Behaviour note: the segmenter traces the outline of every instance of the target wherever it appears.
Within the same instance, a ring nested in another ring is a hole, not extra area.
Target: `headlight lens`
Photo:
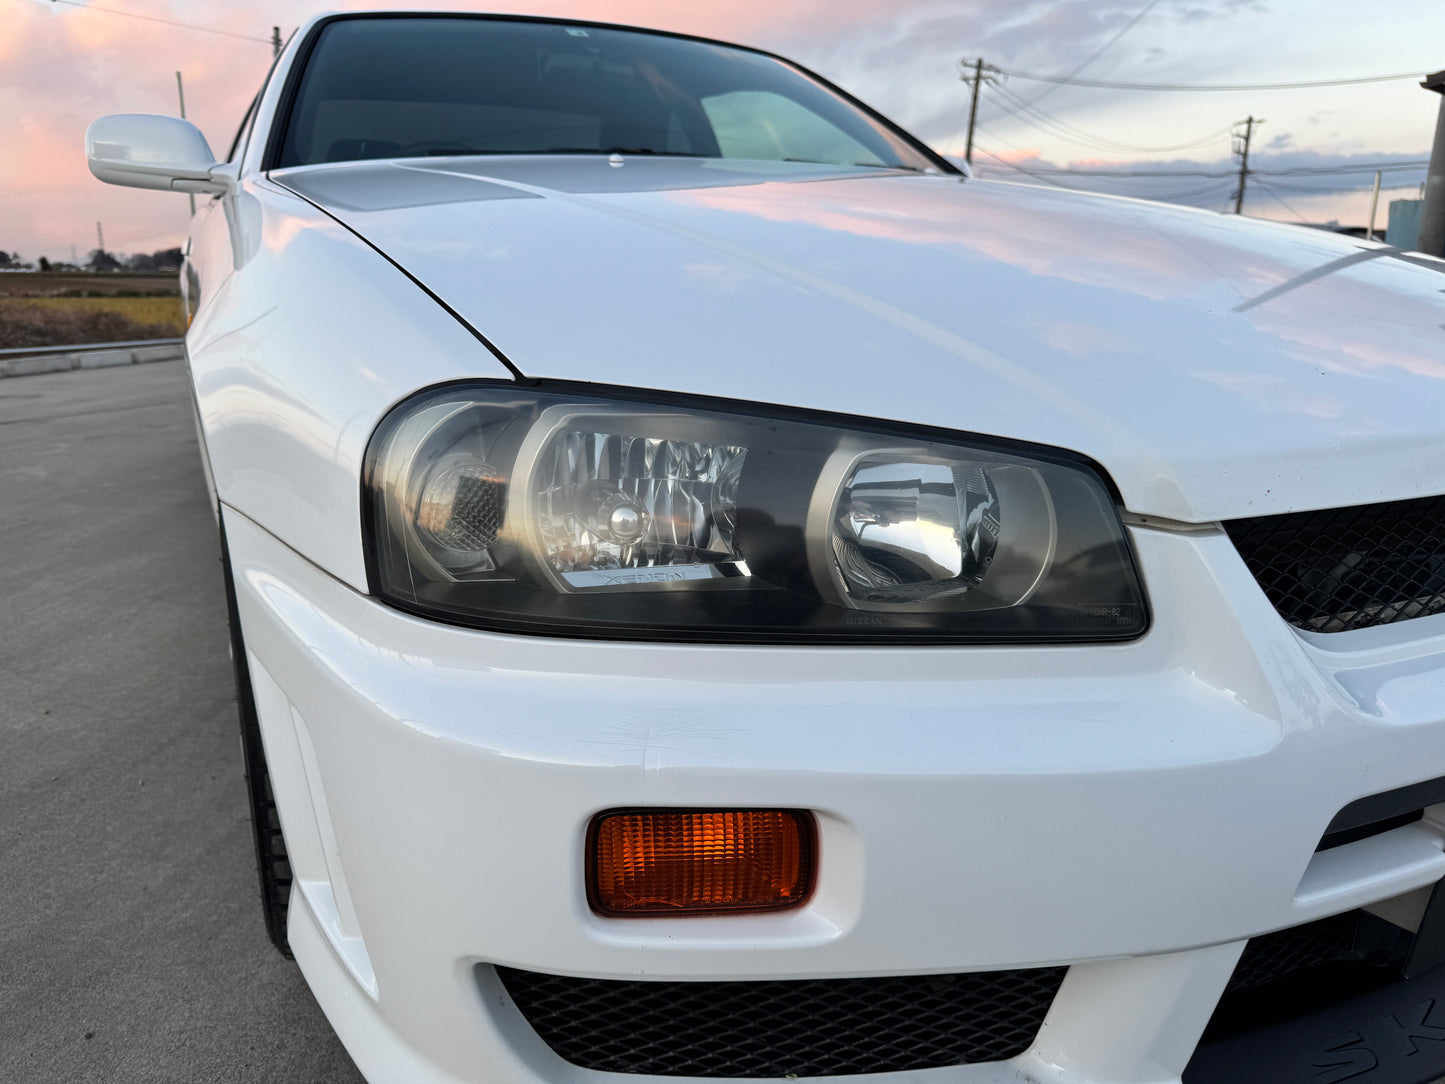
[[[372,439],[366,473],[368,559],[374,593],[399,608],[475,627],[559,635],[701,642],[1059,642],[1132,639],[1147,626],[1144,599],[1116,509],[1095,471],[1067,453],[1032,450],[758,408],[700,407],[646,397],[476,383],[425,391],[389,413]]]

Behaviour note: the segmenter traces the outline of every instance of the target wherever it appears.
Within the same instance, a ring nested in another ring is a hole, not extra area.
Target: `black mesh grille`
[[[1356,935],[1358,924],[1358,912],[1349,912],[1300,926],[1253,938],[1248,943],[1227,986],[1227,991],[1236,991],[1266,984],[1315,966],[1357,958]]]
[[[501,968],[496,970],[513,1001],[542,1039],[563,1059],[585,1068],[614,1072],[703,1077],[781,1078],[889,1072],[1007,1059],[1030,1047],[1067,969],[1055,968],[949,975],[832,980],[664,982],[579,979]]]
[[[1287,1021],[1300,1020],[1397,981],[1415,936],[1392,923],[1360,909],[1250,939],[1203,1035],[1204,1047],[1247,1033],[1266,1033],[1269,1028]],[[1203,1075],[1186,1072],[1183,1080],[1231,1080],[1231,1075]]]
[[[1314,632],[1336,632],[1369,627],[1445,611],[1445,496],[1234,521],[1224,525],[1248,566],[1275,607],[1290,624]]]

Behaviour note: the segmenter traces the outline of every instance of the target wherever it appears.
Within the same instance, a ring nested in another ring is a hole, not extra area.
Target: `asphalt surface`
[[[216,536],[197,456],[184,368],[168,363],[0,380],[0,1081],[352,1082],[361,1079],[296,970],[266,940],[257,894],[235,715]]]

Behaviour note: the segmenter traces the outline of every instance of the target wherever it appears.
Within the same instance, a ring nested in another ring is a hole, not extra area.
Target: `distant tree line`
[[[182,250],[177,247],[146,254],[140,253],[129,255],[111,253],[98,248],[92,250],[81,265],[60,261],[53,262],[43,255],[33,263],[26,260],[17,252],[0,251],[0,270],[78,271],[111,272],[131,271],[138,272],[178,271],[182,263]]]

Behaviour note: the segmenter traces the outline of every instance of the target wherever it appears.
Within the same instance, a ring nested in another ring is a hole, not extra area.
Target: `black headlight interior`
[[[1140,636],[1148,623],[1144,597],[1115,504],[1093,468],[1065,453],[781,411],[614,392],[477,383],[444,386],[415,396],[390,412],[371,439],[364,482],[365,529],[372,592],[400,609],[464,625],[510,632],[677,642],[870,643],[978,643],[1114,641]]]

